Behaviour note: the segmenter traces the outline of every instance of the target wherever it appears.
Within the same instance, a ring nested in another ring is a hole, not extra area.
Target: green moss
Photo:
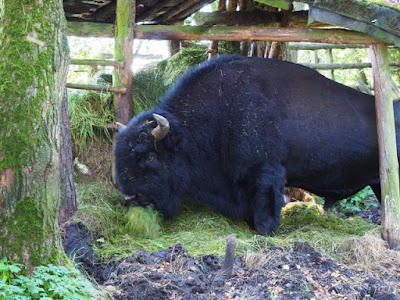
[[[0,207],[0,228],[6,228],[1,235],[0,255],[9,255],[16,260],[25,262],[29,267],[48,262],[59,262],[60,250],[59,239],[54,232],[59,198],[59,176],[47,176],[48,172],[57,175],[53,162],[55,143],[53,123],[59,121],[58,113],[61,106],[56,94],[54,73],[60,69],[64,57],[59,55],[59,48],[63,47],[59,33],[66,27],[63,13],[55,13],[62,9],[60,1],[18,1],[4,0],[2,8],[3,16],[0,35],[0,143],[0,173],[7,168],[13,170],[14,178],[9,187],[1,191],[0,196],[6,195],[6,207]]]
[[[400,5],[397,3],[392,3],[386,0],[363,0],[358,2],[365,2],[371,4],[376,4],[382,6],[388,7],[394,9],[398,11],[400,11]]]
[[[123,42],[128,39],[129,35],[132,34],[132,26],[127,26],[133,23],[133,18],[131,15],[131,8],[133,5],[133,0],[124,0],[122,1],[118,1],[117,10],[116,12],[118,21],[117,24],[115,40],[115,57],[117,60],[126,61],[124,53],[122,47],[121,47]],[[119,73],[115,67],[114,72],[114,87],[123,87],[125,86]]]
[[[44,216],[42,211],[38,209],[34,200],[30,198],[26,198],[23,200],[18,201],[14,212],[1,224],[3,228],[7,228],[8,232],[8,239],[4,239],[2,242],[2,255],[6,255],[7,253],[13,253],[16,258],[20,258],[26,256],[23,249],[35,249],[35,251],[29,251],[29,263],[32,265],[38,265],[44,262],[41,253],[46,250],[41,248],[45,246],[43,241],[54,234],[50,228],[44,227],[43,220]],[[60,261],[54,258],[54,256],[58,257],[58,251],[53,251],[53,253],[50,257],[49,262]],[[12,256],[11,259],[15,259]]]
[[[51,62],[53,58],[55,39],[50,20],[46,20],[46,11],[50,11],[49,4],[39,5],[35,4],[33,8],[29,1],[6,1],[3,14],[7,16],[3,22],[3,30],[0,37],[1,43],[0,53],[1,51],[0,72],[2,79],[0,86],[0,119],[2,123],[0,130],[0,146],[3,153],[3,159],[0,163],[0,170],[8,167],[18,171],[19,166],[28,164],[34,154],[30,149],[34,149],[45,134],[41,125],[42,121],[42,105],[39,104],[47,98],[47,90],[52,88],[53,82],[53,71]],[[39,41],[46,41],[46,46],[42,47],[27,40],[29,34]],[[31,11],[23,15],[22,11]]]

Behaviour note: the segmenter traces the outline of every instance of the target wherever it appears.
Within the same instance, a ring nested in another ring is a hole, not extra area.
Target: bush
[[[104,293],[94,288],[90,282],[83,277],[77,269],[51,265],[37,267],[30,278],[20,274],[23,266],[3,258],[0,262],[0,299],[13,299],[17,300],[42,299],[96,299],[95,296],[105,295]]]

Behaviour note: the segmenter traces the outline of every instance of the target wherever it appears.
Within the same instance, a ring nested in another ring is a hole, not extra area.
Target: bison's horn
[[[157,140],[161,140],[165,138],[169,132],[170,127],[169,122],[166,118],[162,116],[157,114],[153,114],[153,118],[157,121],[157,127],[152,130],[152,134],[155,138]]]
[[[121,131],[126,128],[126,125],[123,124],[119,122],[116,122],[116,127],[118,132]]]

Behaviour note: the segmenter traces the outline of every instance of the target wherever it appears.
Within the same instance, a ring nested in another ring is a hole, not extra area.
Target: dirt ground
[[[212,255],[193,257],[179,244],[172,245],[167,249],[152,253],[141,250],[119,262],[103,264],[96,260],[92,249],[93,241],[82,224],[73,224],[66,231],[64,245],[67,254],[76,258],[76,262],[110,294],[115,299],[262,299],[374,299],[389,300],[400,299],[399,272],[397,277],[383,271],[377,277],[361,269],[348,267],[322,255],[305,242],[295,242],[290,251],[275,247],[270,247],[267,252],[260,254],[250,254],[235,258],[232,275],[226,279],[221,273],[223,259]],[[380,210],[373,208],[374,211],[364,212],[362,217],[380,223]]]

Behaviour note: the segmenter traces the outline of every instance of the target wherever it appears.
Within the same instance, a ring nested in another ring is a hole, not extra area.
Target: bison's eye
[[[153,155],[149,155],[146,159],[147,164],[148,163],[153,161],[154,160],[154,156]]]

